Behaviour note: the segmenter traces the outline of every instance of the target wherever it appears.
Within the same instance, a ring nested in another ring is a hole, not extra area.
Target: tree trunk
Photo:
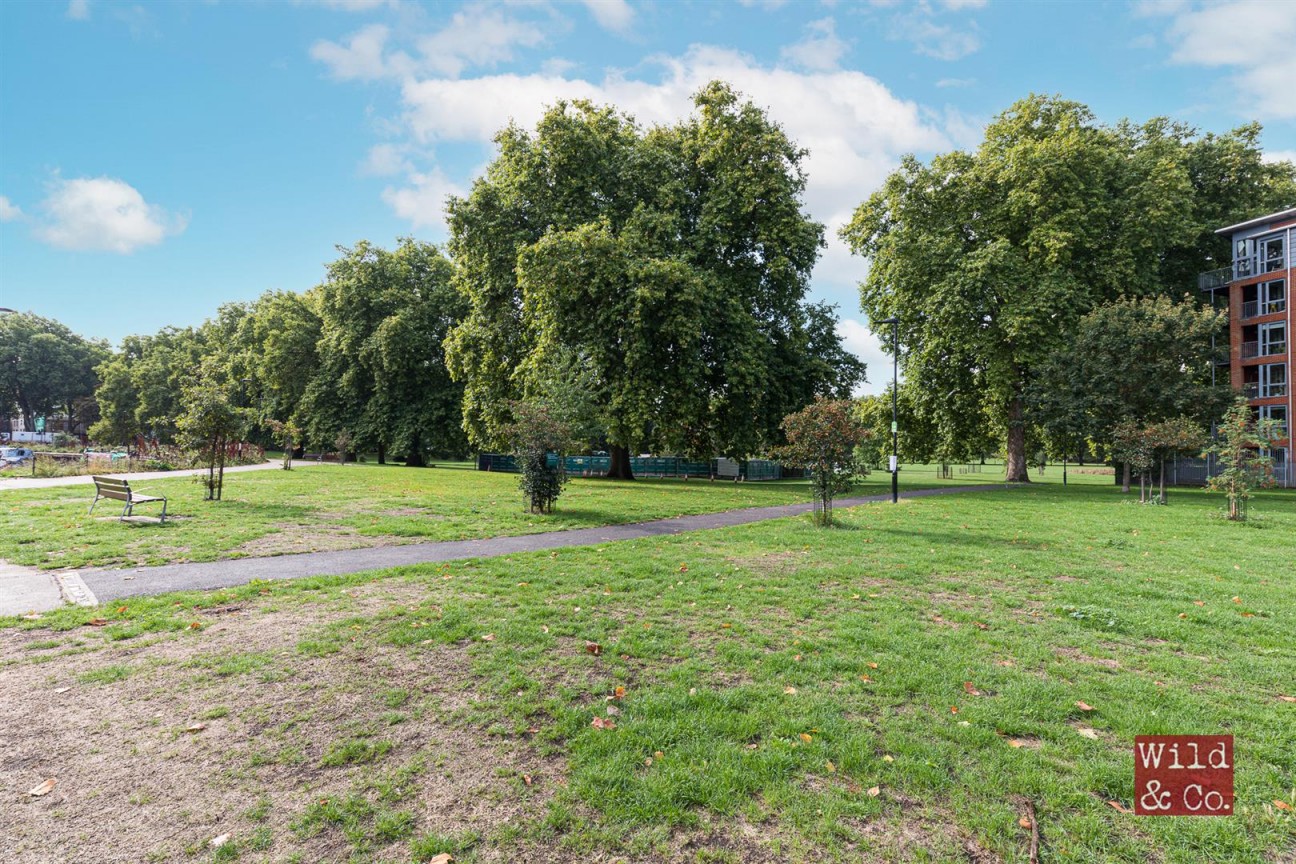
[[[610,464],[607,476],[609,479],[634,480],[628,448],[616,445],[610,445]]]
[[[1131,483],[1131,470],[1130,465],[1127,460],[1123,465],[1122,492],[1126,494],[1130,493]]]
[[[386,453],[385,445],[381,443],[377,443],[377,461],[379,465],[385,465],[386,463],[385,459]]]
[[[426,467],[426,462],[423,455],[421,445],[421,436],[416,434],[412,443],[406,456],[405,463],[406,467],[415,467],[419,468]]]
[[[1167,500],[1166,497],[1166,484],[1165,480],[1166,460],[1162,459],[1160,463],[1160,504],[1165,505]]]
[[[1030,483],[1026,451],[1026,445],[1023,400],[1020,395],[1014,395],[1009,404],[1006,455],[1006,482]]]

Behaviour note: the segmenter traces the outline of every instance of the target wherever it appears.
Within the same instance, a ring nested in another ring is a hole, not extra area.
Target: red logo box
[[[1135,814],[1146,816],[1228,816],[1234,813],[1234,759],[1232,735],[1163,735],[1159,736],[1135,736]]]

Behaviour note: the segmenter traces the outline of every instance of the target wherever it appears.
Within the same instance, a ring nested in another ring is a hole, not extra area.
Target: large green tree
[[[746,454],[779,440],[781,419],[818,395],[842,395],[863,377],[862,365],[840,347],[831,310],[805,302],[809,275],[822,245],[822,227],[801,212],[804,153],[761,111],[718,82],[696,94],[696,115],[681,123],[644,132],[629,116],[584,102],[562,103],[547,111],[533,134],[511,125],[496,137],[500,152],[466,198],[451,198],[449,219],[457,285],[469,303],[469,313],[446,342],[451,371],[464,385],[464,425],[474,445],[501,446],[512,399],[541,400],[553,366],[581,358],[613,456],[612,476],[629,477],[629,451],[646,447],[684,452]]]
[[[1227,316],[1200,305],[1190,298],[1177,303],[1165,297],[1127,298],[1101,305],[1081,318],[1070,338],[1042,363],[1030,390],[1039,424],[1057,437],[1070,437],[1073,448],[1085,439],[1101,449],[1111,447],[1114,429],[1125,420],[1141,427],[1183,416],[1204,424],[1221,415],[1232,396],[1225,382],[1212,383],[1212,366],[1223,355],[1212,347],[1212,335],[1220,334]],[[1128,492],[1130,467],[1127,461],[1124,485]]]
[[[152,335],[132,335],[123,339],[120,350],[97,368],[101,384],[95,393],[100,405],[101,420],[90,429],[90,437],[106,443],[127,443],[140,434],[170,443],[176,436],[175,420],[184,410],[183,387],[189,382],[206,357],[214,350],[203,328],[183,328],[167,327]]]
[[[1085,106],[1055,97],[1032,96],[1013,105],[990,124],[980,147],[973,153],[958,151],[936,156],[928,166],[910,156],[858,210],[842,234],[854,251],[872,262],[861,290],[862,307],[872,320],[898,316],[906,377],[941,395],[930,407],[944,416],[988,413],[1005,443],[1008,480],[1027,481],[1028,387],[1034,372],[1072,334],[1079,319],[1093,307],[1122,295],[1181,294],[1189,273],[1212,266],[1202,255],[1217,245],[1205,238],[1214,221],[1252,214],[1292,190],[1291,164],[1266,169],[1248,127],[1226,136],[1194,138],[1191,130],[1158,119],[1142,125],[1101,126]],[[889,328],[878,334],[889,343]]]
[[[95,367],[109,355],[108,345],[100,341],[88,340],[74,333],[60,322],[31,313],[9,313],[0,316],[0,415],[6,415],[16,407],[28,429],[32,429],[36,418],[59,412],[75,417],[77,403],[94,393],[97,382]]]
[[[318,368],[304,392],[299,411],[312,440],[325,445],[347,432],[356,448],[377,450],[381,462],[388,450],[403,457],[410,466],[424,465],[427,453],[460,454],[466,450],[459,411],[462,388],[451,380],[445,366],[443,343],[451,327],[462,315],[464,302],[451,285],[451,265],[435,246],[404,237],[393,251],[363,241],[350,248],[339,248],[343,255],[328,267],[328,277],[318,290],[320,336],[317,346]]]

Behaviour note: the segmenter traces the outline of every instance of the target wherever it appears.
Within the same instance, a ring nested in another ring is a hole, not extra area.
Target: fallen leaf
[[[1016,748],[1021,748],[1026,746],[1026,742],[1018,739],[1010,739],[1008,743],[1011,747]]]
[[[1280,695],[1278,698],[1286,702],[1292,703],[1296,703],[1296,696]]]
[[[654,758],[659,759],[664,758],[664,753],[659,750],[654,752]]]
[[[1106,802],[1112,808],[1123,814],[1130,814],[1134,812],[1126,807],[1118,801],[1113,800]]]
[[[653,761],[652,757],[646,757],[643,761],[644,767],[649,767],[652,765]]]
[[[613,698],[620,700],[626,695],[626,688],[623,686],[617,686],[614,690]]]
[[[836,773],[836,767],[833,762],[827,760],[826,765],[827,770],[831,773]]]
[[[116,611],[117,614],[121,614],[126,612],[128,607],[126,606],[119,606]]]
[[[1199,600],[1195,600],[1194,602],[1193,600],[1194,605],[1199,606],[1197,607],[1201,607],[1205,606],[1204,601]]]
[[[880,794],[880,787],[876,786],[871,787],[867,790],[867,794],[872,797],[878,797]]]
[[[70,691],[71,687],[60,687],[62,688],[57,688],[53,691],[57,694],[61,694]]]
[[[871,683],[872,679],[868,675],[860,674],[860,680],[866,683]]]
[[[86,622],[86,626],[102,627],[108,624],[108,620],[101,618],[93,618]]]
[[[882,756],[882,761],[889,763],[893,763],[894,759],[891,755],[887,754]]]
[[[611,730],[616,728],[615,721],[596,716],[593,720],[591,724],[594,728],[602,730]]]
[[[1080,736],[1093,740],[1098,740],[1098,733],[1094,729],[1086,727],[1078,727],[1076,730]]]
[[[798,692],[796,688],[792,686],[788,686],[783,689],[784,694],[789,695],[794,695]]]
[[[185,728],[185,732],[193,733],[201,731],[206,728],[206,724],[201,722],[196,722]]]
[[[38,613],[28,613],[21,616],[22,620],[40,620],[42,616]]]
[[[1081,710],[1086,712],[1090,712],[1095,710],[1093,707],[1082,701],[1077,700],[1074,705]]]
[[[727,622],[721,625],[723,629],[730,629],[732,626],[732,624]]]
[[[538,727],[534,726],[530,726],[527,730],[528,734],[536,734],[540,731]]]
[[[687,564],[682,563],[679,568],[679,572],[687,572],[688,568]]]
[[[522,774],[522,780],[527,787],[531,786],[533,781],[531,776],[526,774]]]
[[[1001,660],[997,661],[997,665],[1005,667],[1011,667],[1015,666],[1015,662],[1011,660]]]
[[[1181,619],[1185,619],[1187,618],[1187,614],[1185,613],[1179,613],[1178,617]]]
[[[802,656],[801,654],[797,654],[793,657],[794,661],[798,662],[802,661]]]
[[[188,625],[188,629],[193,630],[201,630],[203,626],[202,622],[197,621],[193,621]],[[352,640],[354,642],[354,636]]]
[[[1031,821],[1026,817],[1021,817],[1018,821],[1019,826],[1028,830],[1031,826]]]
[[[979,696],[984,695],[969,681],[965,681],[962,686],[967,694],[974,696]]]
[[[978,629],[983,630],[989,630],[989,625],[983,622],[977,621],[972,622]]]
[[[36,787],[30,790],[28,794],[31,796],[38,797],[46,795],[54,789],[57,784],[56,778],[49,778]]]
[[[542,632],[546,634],[550,632],[548,627],[546,626],[548,625],[542,625]]]
[[[231,837],[230,834],[226,833],[213,838],[209,842],[209,847],[216,848],[222,846],[230,842]]]
[[[1241,604],[1242,601],[1241,601],[1239,596],[1235,596],[1231,598],[1233,603],[1237,604]]]
[[[454,858],[448,853],[441,853],[427,860],[426,864],[452,864]]]
[[[878,664],[875,662],[870,662],[866,664],[870,669],[874,669],[874,670],[878,669]]]
[[[1293,811],[1293,806],[1284,801],[1274,798],[1273,803],[1276,808],[1286,811]]]
[[[958,710],[957,706],[951,706],[950,709],[951,714],[955,714],[954,715],[958,714]]]
[[[621,713],[620,709],[613,705],[609,703],[606,707],[606,713],[610,716],[619,716]]]
[[[804,742],[809,743],[813,740],[812,736],[807,733],[799,733],[799,738]]]
[[[597,656],[601,655],[603,649],[601,645],[590,641],[585,641],[585,648],[586,652],[592,655]]]
[[[496,637],[494,633],[489,633],[482,636],[481,639],[483,641],[488,641],[486,642],[494,641]]]

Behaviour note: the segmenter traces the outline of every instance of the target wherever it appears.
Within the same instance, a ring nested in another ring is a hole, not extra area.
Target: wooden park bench
[[[125,480],[102,476],[92,476],[97,490],[95,498],[88,512],[93,513],[94,508],[100,498],[121,501],[124,505],[120,521],[133,514],[133,508],[138,504],[158,502],[162,502],[161,522],[165,522],[167,499],[163,497],[141,495],[130,488],[129,483]]]

